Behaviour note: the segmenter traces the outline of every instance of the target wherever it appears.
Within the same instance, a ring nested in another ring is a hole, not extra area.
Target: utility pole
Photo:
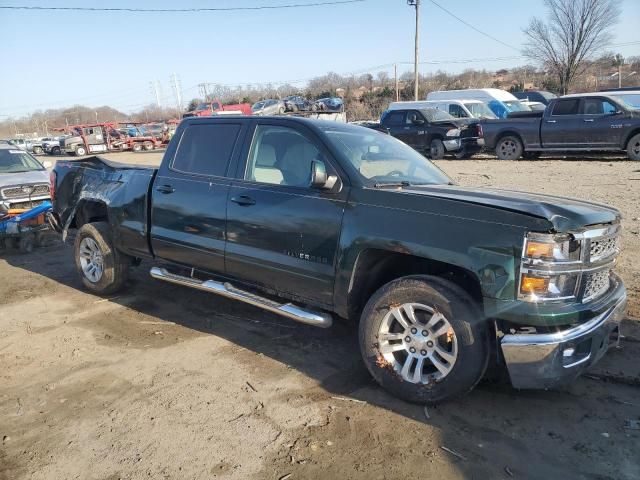
[[[399,101],[399,88],[397,70],[397,64],[394,64],[394,75],[395,87],[395,91],[396,101]]]
[[[160,102],[159,87],[159,82],[160,81],[156,80],[154,81],[150,81],[150,85],[152,92],[155,96],[156,101],[156,105],[159,109],[161,106]]]
[[[415,7],[415,41],[414,64],[414,100],[417,101],[419,100],[419,75],[418,70],[419,48],[419,18],[420,0],[407,0],[407,5]]]
[[[178,111],[180,114],[182,111],[182,94],[181,90],[180,81],[176,73],[171,74],[171,81],[174,89]]]

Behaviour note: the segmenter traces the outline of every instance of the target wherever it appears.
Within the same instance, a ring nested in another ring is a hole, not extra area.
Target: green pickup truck
[[[387,391],[412,402],[437,402],[470,391],[490,368],[506,369],[515,388],[547,388],[567,384],[600,358],[617,334],[626,303],[625,288],[612,269],[619,253],[620,213],[612,207],[578,200],[493,189],[459,187],[431,162],[398,140],[377,131],[351,125],[298,118],[229,116],[183,119],[158,169],[114,164],[97,157],[58,162],[52,174],[53,226],[65,236],[74,228],[76,269],[87,290],[108,295],[124,286],[128,271],[143,259],[152,262],[151,277],[235,299],[308,325],[330,327],[335,320],[358,322],[361,354],[371,374]]]

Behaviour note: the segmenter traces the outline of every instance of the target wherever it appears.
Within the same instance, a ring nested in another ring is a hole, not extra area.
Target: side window
[[[616,106],[610,102],[606,100],[597,98],[585,98],[583,102],[583,115],[599,115],[615,113],[618,110]]]
[[[248,180],[271,184],[301,187],[309,187],[311,179],[311,165],[314,160],[324,161],[319,149],[312,142],[299,132],[289,127],[266,125],[257,125],[254,135],[244,179]]]
[[[402,111],[392,111],[385,116],[384,123],[389,126],[399,126],[404,124],[405,113]]]
[[[420,120],[422,118],[421,117],[417,111],[409,111],[408,113],[407,111],[406,121],[405,123],[409,125],[413,125],[416,120]]]
[[[224,176],[234,148],[241,126],[237,124],[195,124],[186,128],[182,136],[172,165],[172,169],[182,172],[201,175],[214,176]]]
[[[559,100],[555,103],[553,110],[552,115],[556,116],[563,115],[576,115],[578,112],[579,99],[574,99]]]
[[[455,104],[450,104],[449,107],[449,114],[457,118],[462,118],[466,117],[466,115],[463,109],[459,105]]]

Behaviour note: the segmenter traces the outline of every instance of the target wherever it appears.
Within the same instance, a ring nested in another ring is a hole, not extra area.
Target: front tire
[[[627,147],[627,153],[630,160],[636,161],[640,161],[640,133],[633,136],[629,141]]]
[[[34,146],[33,148],[33,152],[35,155],[39,155],[43,153],[43,148],[39,146]]]
[[[143,147],[142,144],[138,143],[134,143],[132,147],[132,149],[134,152],[138,152],[142,151]]]
[[[501,138],[498,142],[496,146],[496,155],[499,160],[515,160],[519,159],[522,155],[524,149],[522,143],[519,138],[510,135]]]
[[[439,160],[444,158],[445,152],[445,148],[442,140],[438,139],[431,140],[430,149],[430,158],[433,160]]]
[[[380,288],[368,301],[361,317],[359,328],[360,349],[367,368],[378,383],[392,394],[410,402],[421,403],[437,403],[469,392],[481,379],[488,365],[489,353],[488,328],[475,303],[468,294],[453,283],[432,276],[411,276],[395,280]]]
[[[115,249],[113,244],[110,226],[107,222],[96,222],[83,225],[76,236],[74,247],[74,253],[76,269],[86,289],[98,294],[108,295],[116,292],[122,288],[127,279],[131,258]]]
[[[86,151],[85,147],[81,146],[77,146],[79,147],[76,147],[75,152],[76,156],[82,156],[86,155]]]

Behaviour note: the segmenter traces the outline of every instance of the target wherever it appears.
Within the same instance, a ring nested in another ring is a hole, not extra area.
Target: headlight
[[[461,131],[457,128],[453,128],[455,129],[450,129],[446,134],[447,137],[456,137],[460,136]]]
[[[522,256],[518,296],[522,301],[539,302],[555,300],[569,300],[576,298],[580,277],[580,268],[574,269],[571,264],[579,265],[581,261],[581,242],[570,235],[564,235],[529,233],[525,239]]]
[[[523,256],[524,261],[533,264],[543,262],[580,262],[580,252],[581,243],[569,235],[559,235],[530,233],[527,237],[525,241]]]
[[[577,287],[580,273],[553,274],[544,274],[522,273],[520,283],[520,298],[532,302],[566,299],[571,299],[575,297]]]

